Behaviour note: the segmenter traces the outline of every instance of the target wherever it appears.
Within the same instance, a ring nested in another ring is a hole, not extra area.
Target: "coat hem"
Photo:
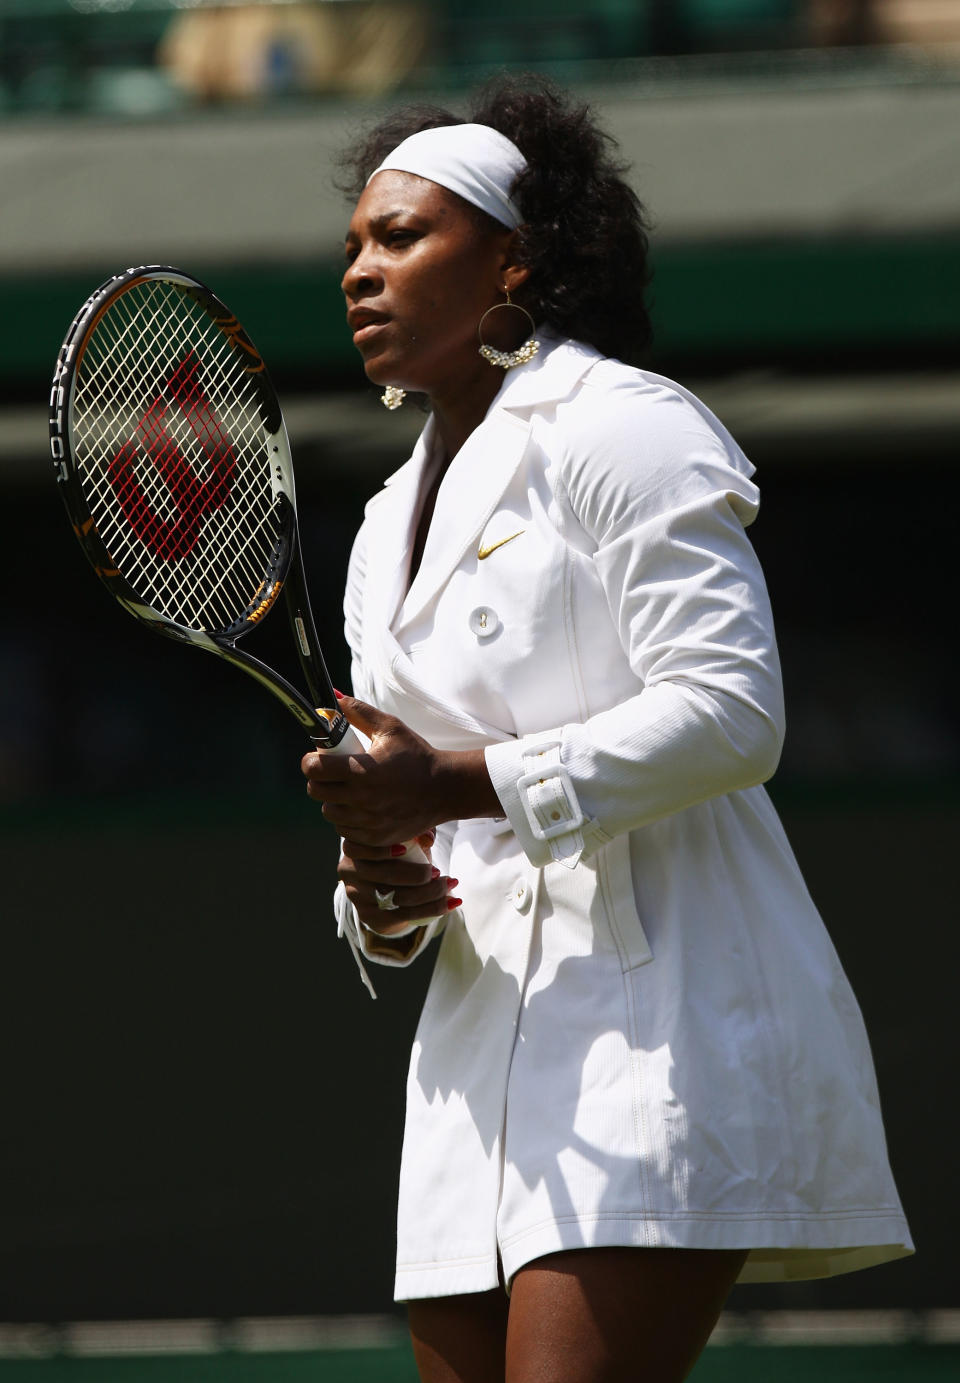
[[[829,1216],[730,1215],[721,1219],[714,1216],[598,1216],[551,1220],[512,1235],[501,1245],[503,1274],[508,1285],[522,1267],[550,1253],[586,1247],[659,1247],[750,1250],[738,1283],[777,1283],[831,1277],[911,1256],[914,1250],[905,1220],[895,1212],[853,1211]],[[399,1301],[475,1293],[495,1289],[501,1282],[497,1252],[490,1255],[398,1265],[394,1296]]]
[[[498,1257],[495,1251],[490,1254],[472,1258],[439,1261],[431,1263],[398,1264],[395,1283],[395,1301],[402,1302],[410,1300],[468,1294],[489,1291],[500,1285]]]
[[[666,1215],[572,1217],[565,1221],[552,1220],[511,1235],[501,1246],[504,1273],[508,1282],[522,1266],[549,1253],[584,1247],[660,1247],[751,1250],[737,1282],[769,1283],[830,1277],[909,1256],[914,1250],[906,1223],[896,1212],[850,1211],[831,1215],[731,1215],[726,1217]]]

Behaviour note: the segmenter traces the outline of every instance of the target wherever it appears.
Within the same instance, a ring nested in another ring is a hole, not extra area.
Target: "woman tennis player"
[[[357,756],[306,755],[308,790],[343,837],[337,915],[359,958],[407,966],[439,935],[439,951],[411,1057],[400,1187],[396,1297],[407,1303],[417,1364],[426,1383],[596,1383],[605,1379],[671,1383],[688,1375],[734,1282],[777,1282],[843,1273],[910,1253],[911,1242],[888,1165],[871,1059],[860,1013],[763,787],[779,760],[783,715],[777,655],[764,581],[745,531],[759,505],[749,463],[722,424],[683,387],[624,363],[646,338],[644,214],[591,115],[549,88],[502,82],[482,96],[469,121],[421,107],[390,118],[353,155],[359,198],[347,233],[346,314],[367,375],[396,407],[406,390],[427,396],[431,412],[412,457],[370,502],[350,562],[345,614],[356,696],[340,704],[370,748]],[[434,836],[431,865],[405,860],[403,842]]]

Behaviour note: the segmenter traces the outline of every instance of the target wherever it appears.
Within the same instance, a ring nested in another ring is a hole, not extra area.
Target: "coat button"
[[[518,912],[523,913],[529,909],[532,896],[531,888],[525,880],[521,879],[516,882],[512,895],[514,907]]]
[[[470,613],[468,621],[471,631],[479,638],[486,638],[496,633],[500,626],[500,621],[495,611],[488,607],[478,607]]]

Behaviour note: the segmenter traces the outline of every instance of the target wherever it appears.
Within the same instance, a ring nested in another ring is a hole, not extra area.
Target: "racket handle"
[[[319,752],[338,754],[359,754],[365,752],[365,747],[352,727],[348,727],[346,733],[337,745],[331,749],[323,749]],[[404,842],[406,850],[405,859],[415,863],[429,863],[427,855],[417,842],[413,841]],[[418,925],[426,925],[425,922]]]
[[[353,728],[348,726],[344,735],[337,745],[332,748],[325,748],[320,752],[338,754],[359,754],[365,752],[365,748]],[[329,717],[333,716],[333,712],[325,711],[324,713]]]

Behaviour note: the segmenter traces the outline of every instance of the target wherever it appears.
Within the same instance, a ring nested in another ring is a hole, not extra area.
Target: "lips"
[[[355,345],[359,345],[377,334],[378,329],[387,324],[390,319],[388,315],[368,308],[351,308],[347,314],[347,321],[353,333],[353,340]]]

